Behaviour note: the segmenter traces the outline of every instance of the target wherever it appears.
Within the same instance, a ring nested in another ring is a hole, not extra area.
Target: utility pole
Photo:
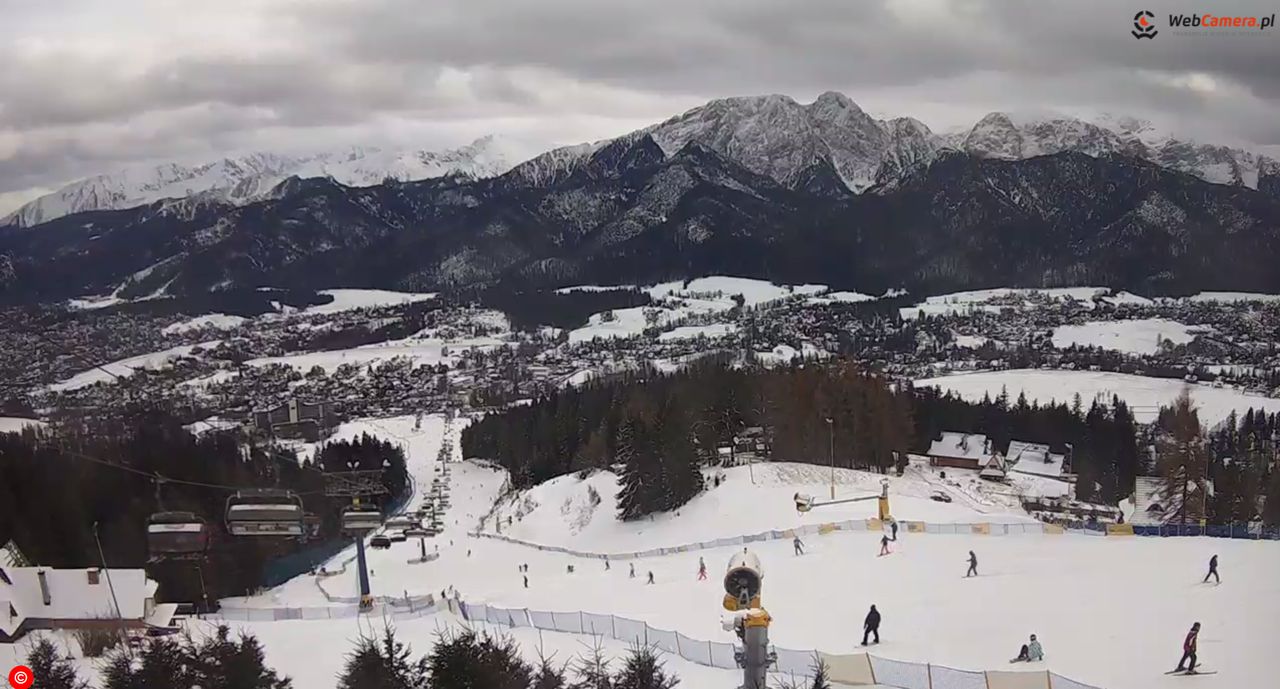
[[[834,500],[836,496],[834,464],[834,426],[832,417],[826,417],[825,420],[829,428],[830,444],[830,465],[831,469],[830,486],[830,498]]]
[[[128,653],[132,658],[132,650],[129,645],[127,635],[124,629],[124,621],[109,569],[105,561],[105,556],[102,548],[98,531],[99,522],[95,521],[93,525],[93,531],[97,548],[99,552],[102,569],[107,581],[115,610],[116,616],[118,623],[118,634]]]

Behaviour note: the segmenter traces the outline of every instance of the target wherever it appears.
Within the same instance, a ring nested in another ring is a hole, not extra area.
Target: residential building
[[[42,567],[0,567],[0,643],[10,643],[33,630],[49,629],[109,628],[142,629],[149,626],[164,627],[170,625],[177,604],[156,604],[154,599],[158,584],[141,569],[58,569]]]

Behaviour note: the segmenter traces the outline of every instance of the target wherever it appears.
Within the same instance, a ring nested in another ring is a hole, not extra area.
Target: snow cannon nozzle
[[[745,549],[740,553],[736,553],[729,561],[724,579],[724,586],[726,594],[739,601],[750,602],[758,597],[762,588],[763,574],[763,569],[757,556]]]

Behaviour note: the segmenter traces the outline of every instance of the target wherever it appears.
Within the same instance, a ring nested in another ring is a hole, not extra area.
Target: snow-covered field
[[[1261,293],[1237,292],[1202,292],[1187,298],[1192,301],[1229,303],[1240,302],[1259,301],[1263,302],[1280,301],[1280,295]]]
[[[735,307],[734,297],[741,297],[744,307],[758,306],[795,296],[809,296],[810,303],[856,302],[875,298],[854,292],[833,292],[825,285],[814,284],[794,285],[777,285],[763,280],[725,276],[709,276],[686,281],[674,281],[640,288],[656,300],[680,300],[680,305],[641,307],[613,310],[609,319],[602,313],[591,315],[587,325],[570,332],[570,342],[583,342],[597,338],[633,337],[640,334],[650,325],[661,327],[690,315],[725,312]],[[597,291],[611,288],[594,285],[580,285],[561,288],[556,292]],[[635,287],[623,284],[617,288]],[[646,310],[653,313],[646,319]]]
[[[197,348],[206,349],[217,345],[219,341],[215,340],[191,345],[184,345],[104,364],[84,371],[50,386],[51,391],[70,391],[100,382],[110,382],[117,378],[126,378],[139,369],[155,369],[162,368],[177,358],[188,356]]]
[[[681,326],[663,333],[658,337],[659,341],[671,341],[685,339],[694,339],[700,336],[711,338],[716,338],[735,333],[738,329],[736,324],[725,323],[702,326]]]
[[[402,357],[412,360],[417,365],[432,365],[444,362],[453,365],[463,350],[474,348],[487,349],[508,345],[507,341],[498,338],[486,337],[451,340],[413,337],[346,349],[313,352],[252,359],[244,363],[250,366],[260,366],[272,364],[286,364],[304,372],[317,365],[330,372],[347,363],[360,366],[372,365]]]
[[[1224,420],[1233,409],[1242,414],[1249,408],[1266,409],[1270,412],[1280,411],[1280,399],[1257,396],[1229,389],[1186,383],[1180,380],[1156,378],[1109,372],[1101,372],[1017,369],[961,374],[918,380],[914,384],[918,387],[936,386],[955,392],[965,399],[977,401],[988,395],[993,399],[1006,389],[1011,399],[1016,399],[1020,393],[1025,393],[1028,400],[1071,402],[1076,394],[1080,395],[1086,406],[1097,396],[1109,402],[1113,395],[1118,396],[1132,408],[1138,421],[1151,422],[1161,406],[1168,406],[1185,389],[1189,389],[1202,423],[1212,425]]]
[[[1158,352],[1161,341],[1168,340],[1176,345],[1191,342],[1199,333],[1206,332],[1204,328],[1187,326],[1178,322],[1160,318],[1126,320],[1094,321],[1076,325],[1065,325],[1054,329],[1053,338],[1054,347],[1065,348],[1075,345],[1092,346],[1133,354],[1153,354]]]
[[[437,293],[413,293],[371,289],[330,289],[318,291],[319,293],[333,296],[334,300],[330,303],[308,307],[296,311],[295,313],[310,315],[327,314],[360,308],[398,305],[434,299]]]
[[[25,428],[30,426],[39,428],[48,425],[44,422],[39,420],[19,417],[6,417],[0,416],[0,433],[8,433],[10,432],[19,433]]]
[[[1072,288],[1000,288],[966,291],[933,296],[913,306],[900,308],[900,316],[904,319],[912,319],[927,315],[939,315],[951,313],[967,313],[973,311],[999,312],[1003,308],[1024,308],[1032,303],[1025,298],[1032,293],[1037,293],[1054,300],[1068,300],[1077,302],[1083,306],[1091,308],[1093,297],[1107,290],[1103,287],[1074,287]],[[994,299],[1002,300],[999,304],[986,303]]]
[[[168,325],[161,330],[162,334],[173,335],[203,328],[208,328],[222,330],[234,329],[248,320],[243,317],[224,314],[208,314]]]

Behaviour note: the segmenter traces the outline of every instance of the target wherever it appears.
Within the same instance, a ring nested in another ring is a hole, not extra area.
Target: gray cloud
[[[1153,41],[1135,41],[1129,34],[1133,9],[1108,2],[1032,3],[991,0],[920,0],[908,1],[652,0],[646,3],[603,3],[596,0],[545,0],[536,3],[487,0],[288,0],[270,3],[235,0],[197,5],[141,0],[137,19],[122,19],[105,0],[15,0],[5,14],[12,36],[0,53],[0,125],[0,195],[157,158],[194,160],[252,148],[322,148],[368,142],[449,146],[494,127],[557,144],[610,136],[720,96],[780,92],[805,100],[826,89],[842,90],[873,113],[914,115],[937,129],[970,123],[986,111],[1038,109],[1133,114],[1173,125],[1209,140],[1280,146],[1280,30],[1228,36],[1185,36],[1163,25],[1169,12],[1205,11],[1201,2],[1152,4],[1163,34]],[[1224,14],[1271,14],[1276,8],[1259,0],[1241,0],[1218,10]]]

